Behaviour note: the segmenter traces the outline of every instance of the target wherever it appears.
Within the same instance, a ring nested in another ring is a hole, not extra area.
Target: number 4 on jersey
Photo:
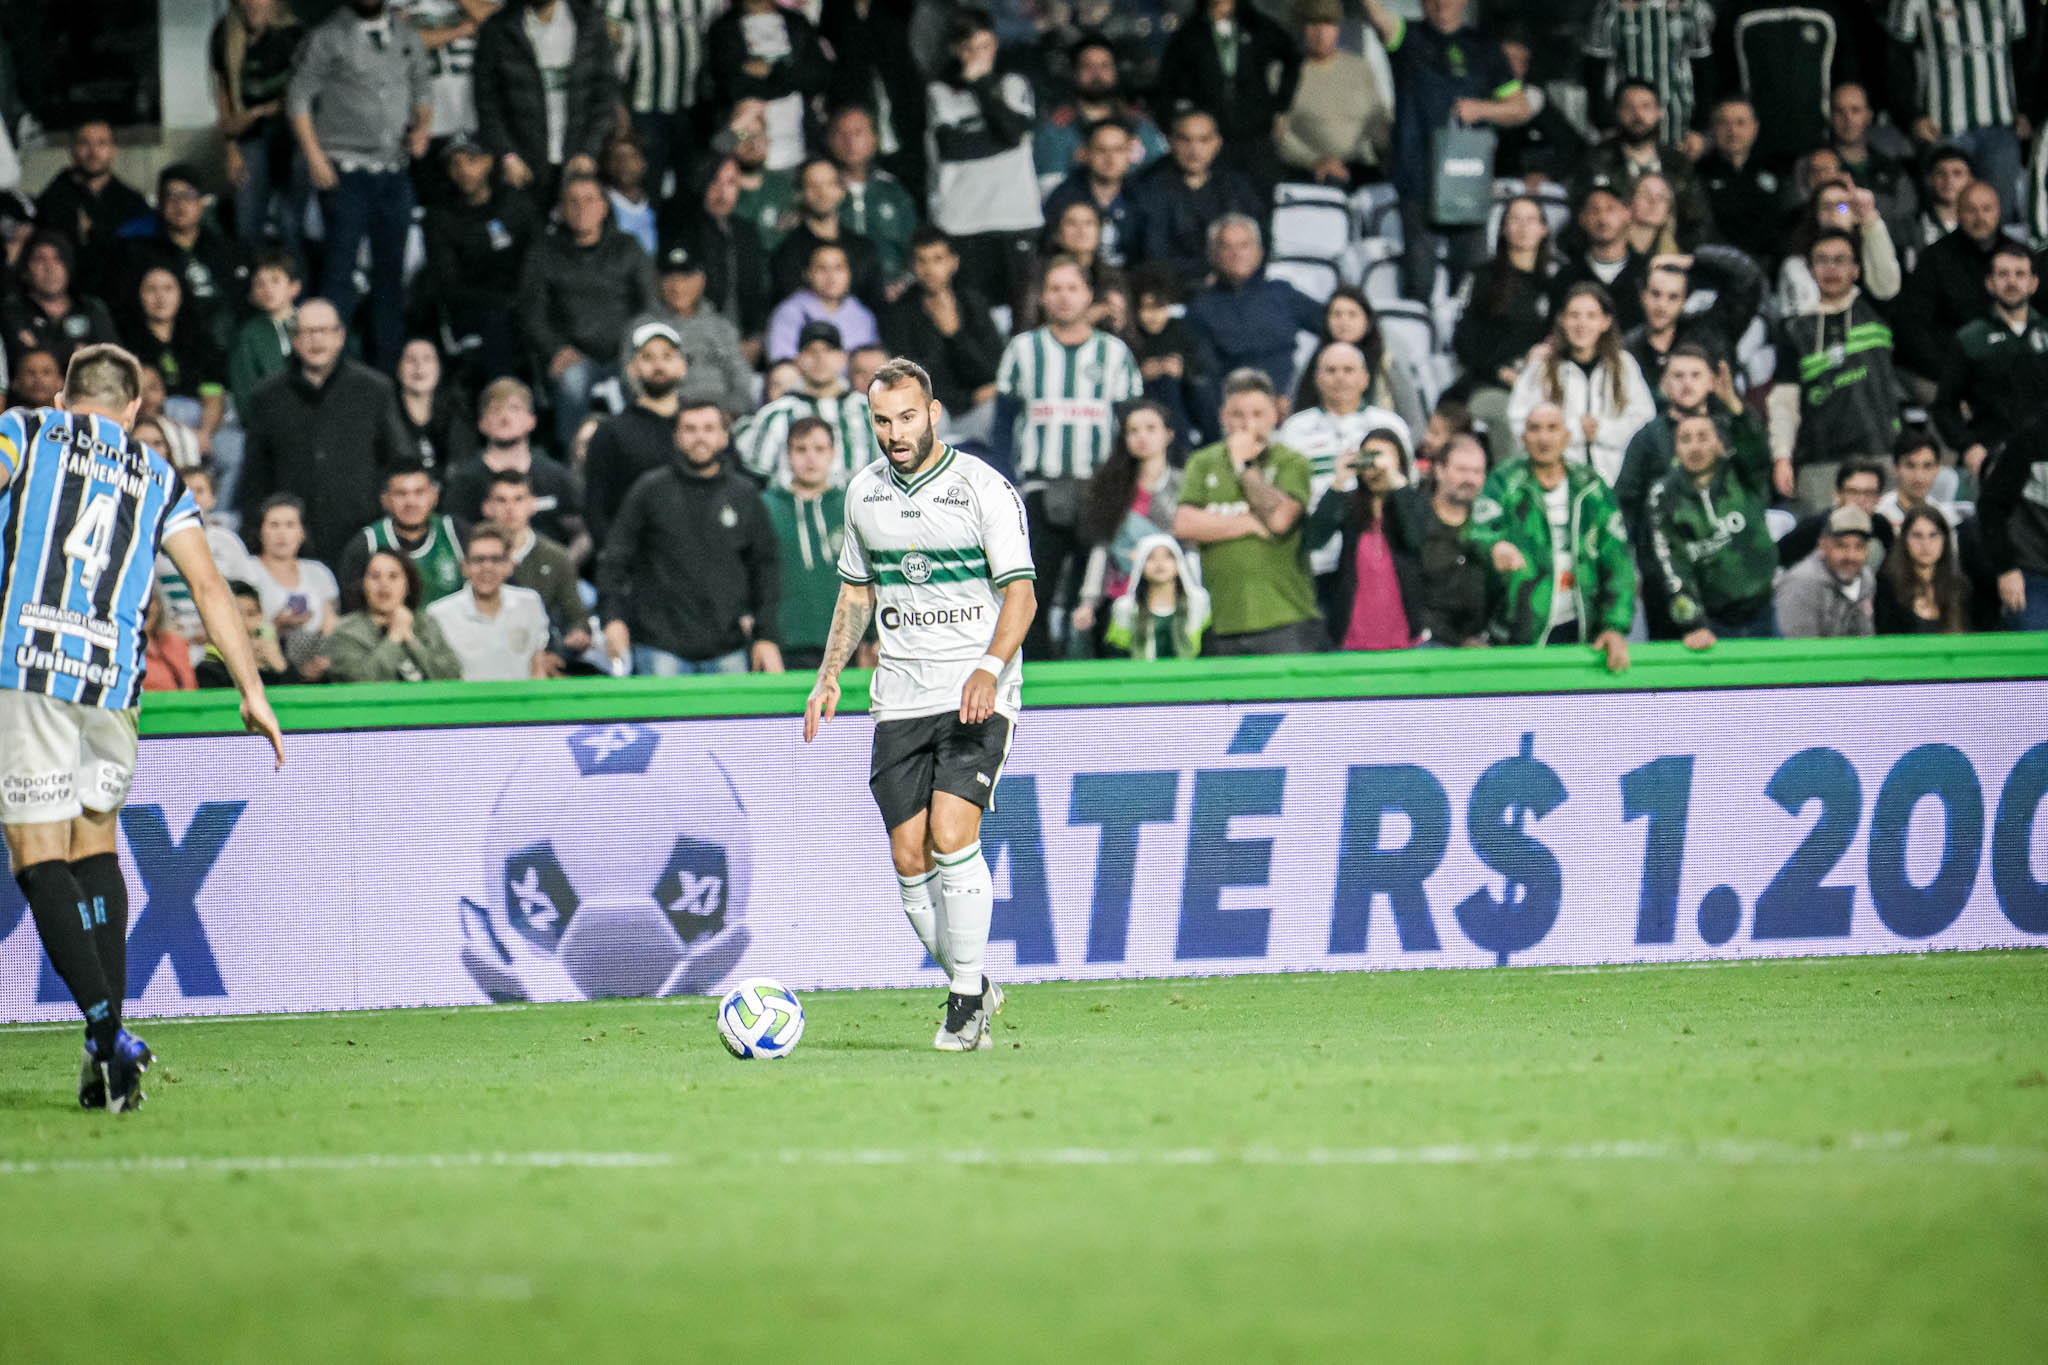
[[[118,498],[116,494],[104,492],[94,496],[77,518],[63,545],[65,556],[77,563],[80,585],[89,593],[95,591],[99,580],[111,560]]]

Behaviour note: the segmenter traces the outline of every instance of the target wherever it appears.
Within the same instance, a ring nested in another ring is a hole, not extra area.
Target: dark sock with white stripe
[[[87,1032],[101,1060],[111,1060],[119,1024],[119,1002],[111,998],[94,939],[90,910],[67,861],[49,860],[21,868],[15,878],[30,907],[38,935],[54,967],[86,1019]]]

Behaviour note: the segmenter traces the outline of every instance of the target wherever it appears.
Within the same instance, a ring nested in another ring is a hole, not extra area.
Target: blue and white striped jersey
[[[9,480],[0,493],[0,686],[88,705],[121,710],[135,705],[145,665],[144,622],[154,584],[154,564],[165,535],[203,524],[200,511],[172,465],[159,453],[134,440],[112,419],[51,409],[16,408],[0,416],[0,468]]]

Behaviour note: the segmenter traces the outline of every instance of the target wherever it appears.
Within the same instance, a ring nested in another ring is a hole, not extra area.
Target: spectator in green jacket
[[[249,301],[254,311],[235,331],[226,363],[228,387],[241,421],[246,422],[252,393],[262,381],[283,371],[292,354],[293,319],[303,283],[296,260],[289,252],[278,250],[259,257],[250,277]]]
[[[422,588],[420,574],[408,555],[389,549],[378,549],[369,556],[360,586],[365,608],[342,617],[324,645],[328,679],[337,682],[416,681],[460,679],[463,666],[432,617],[421,610]]]
[[[1777,632],[1772,592],[1777,556],[1765,522],[1772,477],[1768,447],[1759,442],[1740,442],[1731,456],[1711,415],[1682,418],[1675,431],[1676,466],[1650,490],[1646,516],[1661,590],[1666,594],[1668,615],[1687,648],[1704,651],[1721,638],[1775,638]]]
[[[780,639],[785,668],[814,670],[822,659],[840,586],[836,564],[844,532],[844,490],[832,484],[838,442],[830,425],[817,416],[804,416],[790,424],[787,439],[788,486],[770,485],[762,495],[779,548],[782,590],[779,609]]]
[[[1560,406],[1545,402],[1531,411],[1522,431],[1526,456],[1498,466],[1489,476],[1467,525],[1466,539],[1488,558],[1492,571],[1489,587],[1490,629],[1497,644],[1559,644],[1588,642],[1603,654],[1609,672],[1623,672],[1630,664],[1626,640],[1635,601],[1635,572],[1622,519],[1607,486],[1588,464],[1568,464],[1564,456],[1572,438]]]
[[[1109,650],[1140,660],[1197,658],[1210,617],[1210,595],[1196,582],[1186,555],[1172,535],[1147,535],[1135,548],[1133,556],[1137,569],[1111,605],[1103,642]]]

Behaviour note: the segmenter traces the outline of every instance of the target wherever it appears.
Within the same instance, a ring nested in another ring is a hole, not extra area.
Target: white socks
[[[947,962],[943,912],[936,900],[939,872],[935,869],[914,878],[906,878],[898,874],[899,889],[905,914],[918,937],[932,957],[945,970]]]
[[[978,841],[955,852],[936,854],[939,884],[945,907],[941,931],[948,951],[942,956],[935,954],[949,972],[951,992],[970,996],[981,995],[984,960],[992,919],[993,880]],[[907,908],[911,894],[907,887],[904,893]]]

